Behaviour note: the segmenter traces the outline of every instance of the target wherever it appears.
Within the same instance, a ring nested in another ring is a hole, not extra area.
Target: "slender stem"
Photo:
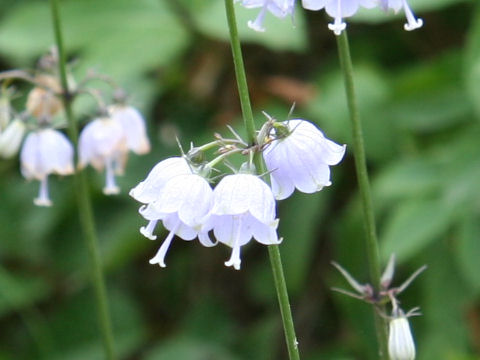
[[[363,133],[357,101],[354,83],[353,68],[350,52],[348,39],[346,30],[344,30],[341,35],[336,36],[338,48],[340,63],[344,76],[344,81],[352,131],[354,154],[358,185],[361,199],[364,217],[364,223],[366,234],[365,243],[368,261],[369,272],[372,283],[379,289],[381,275],[379,250],[372,199],[366,161]],[[386,324],[383,318],[375,311],[375,321],[377,336],[377,340],[379,344],[379,354],[381,359],[387,359],[387,341]]]
[[[256,137],[254,120],[249,95],[239,36],[238,35],[237,25],[233,0],[225,0],[226,14],[230,33],[230,37],[234,63],[242,111],[249,143],[253,145]],[[299,360],[300,358],[293,320],[289,300],[288,293],[282,266],[280,251],[278,245],[270,245],[268,248],[271,266],[281,314],[288,352],[290,360]],[[262,159],[259,153],[256,153],[254,157],[256,168],[258,173],[265,173],[265,167]]]
[[[92,208],[87,181],[84,172],[77,172],[74,176],[80,219],[90,260],[92,281],[94,286],[95,296],[97,308],[97,315],[102,336],[106,359],[111,360],[115,360],[113,333],[112,329],[104,279],[102,271],[102,266],[99,249]],[[66,65],[66,58],[63,43],[58,5],[58,0],[50,0],[52,18],[58,52],[59,72],[63,91],[62,96],[63,101],[68,124],[68,130],[71,139],[76,146],[78,142],[78,129],[73,115],[71,103],[72,97],[68,87]]]

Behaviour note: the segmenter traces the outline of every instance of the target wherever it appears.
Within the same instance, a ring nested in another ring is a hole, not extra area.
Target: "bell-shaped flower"
[[[214,203],[204,227],[204,231],[212,229],[216,239],[232,248],[231,258],[224,264],[239,270],[241,265],[240,248],[253,238],[260,243],[267,245],[280,243],[276,230],[279,222],[275,217],[275,199],[269,186],[257,176],[250,174],[236,174],[225,176],[213,190]]]
[[[179,175],[192,174],[192,170],[186,160],[182,157],[172,157],[163,160],[154,166],[147,176],[148,177],[137,185],[137,186],[130,190],[129,195],[139,202],[146,204],[150,204],[157,200],[162,189],[169,180]],[[140,232],[146,237],[152,240],[156,240],[156,236],[153,233],[159,219],[154,215],[148,217],[148,213],[141,213],[149,222],[147,226],[140,228]],[[150,209],[150,207],[144,208],[141,209]]]
[[[137,154],[147,154],[150,150],[150,143],[147,135],[145,121],[139,111],[133,107],[122,104],[116,104],[109,107],[109,113],[112,118],[120,123],[124,131],[128,149]]]
[[[414,341],[411,332],[408,320],[403,311],[399,310],[398,314],[389,322],[389,332],[388,347],[389,355],[391,360],[414,360],[416,354]]]
[[[80,135],[79,140],[79,167],[82,168],[90,164],[98,171],[102,171],[105,167],[106,177],[106,184],[103,191],[106,195],[117,194],[120,190],[115,181],[115,174],[122,174],[124,169],[128,151],[126,140],[122,126],[119,122],[111,118],[106,117],[96,119],[85,126]]]
[[[150,261],[151,264],[158,264],[162,267],[166,266],[164,260],[167,252],[175,235],[187,241],[192,240],[198,237],[202,245],[209,247],[215,245],[210,239],[208,235],[208,231],[202,229],[203,224],[211,208],[213,201],[213,192],[208,182],[202,176],[191,173],[184,175],[179,175],[169,180],[160,191],[155,201],[141,208],[140,212],[146,219],[150,221],[149,226],[154,221],[162,220],[163,224],[169,233],[156,254]]]
[[[334,17],[334,22],[328,25],[329,29],[333,31],[336,35],[340,35],[342,31],[346,29],[346,24],[343,20],[344,18],[352,16],[357,12],[360,6],[371,8],[376,5],[376,0],[302,0],[302,5],[305,9],[312,10],[320,10],[324,8],[329,16]]]
[[[399,11],[403,8],[406,16],[407,22],[404,26],[405,31],[411,31],[419,28],[423,26],[423,20],[419,18],[416,18],[413,12],[407,2],[407,0],[378,0],[381,8],[382,8],[386,11],[389,9],[393,9],[396,14]]]
[[[295,188],[304,193],[313,193],[319,191],[325,186],[331,185],[329,166],[338,164],[343,158],[346,146],[339,145],[325,137],[323,133],[314,125],[306,120],[294,119],[276,125],[278,130],[271,130],[276,133],[283,132],[283,136],[278,136],[263,152],[263,157],[270,175],[273,194],[279,201],[288,197],[293,193]]]
[[[49,129],[41,129],[28,135],[22,147],[20,156],[21,166],[21,172],[26,179],[36,179],[40,181],[40,185],[39,196],[34,199],[34,203],[39,206],[50,206],[52,203],[49,197],[48,188],[48,175],[52,173],[63,175],[68,175],[74,173],[73,158],[73,146],[65,135],[57,130]]]
[[[248,26],[252,29],[259,32],[264,32],[265,30],[263,24],[265,16],[267,11],[271,13],[275,16],[279,18],[283,18],[288,15],[292,15],[294,11],[295,4],[295,0],[235,0],[240,1],[243,6],[247,8],[261,8],[261,9],[257,17],[254,21],[249,21]]]
[[[11,122],[8,125],[0,135],[0,157],[6,158],[10,158],[14,156],[18,151],[20,147],[22,140],[26,130],[25,124],[20,119],[16,119]]]

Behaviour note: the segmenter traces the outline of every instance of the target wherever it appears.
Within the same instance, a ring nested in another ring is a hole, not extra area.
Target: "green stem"
[[[344,30],[341,35],[336,36],[338,48],[340,63],[344,76],[344,81],[352,131],[354,156],[358,184],[364,216],[364,223],[366,234],[365,241],[370,278],[378,290],[380,287],[380,279],[381,275],[379,250],[372,199],[366,161],[363,133],[354,84],[353,67],[351,58],[347,32]],[[387,359],[387,340],[386,325],[384,319],[376,312],[374,312],[377,337],[379,345],[379,353],[381,359]]]
[[[111,360],[115,360],[113,333],[112,329],[104,279],[102,271],[102,266],[99,249],[92,208],[87,181],[84,172],[77,172],[74,176],[75,187],[81,224],[90,260],[92,281],[94,286],[95,296],[97,308],[97,315],[102,336],[106,359]],[[76,148],[78,141],[78,131],[72,110],[72,95],[69,90],[67,81],[66,60],[61,29],[60,18],[58,7],[58,0],[50,0],[52,18],[56,43],[58,51],[58,61],[61,83],[63,91],[62,98],[68,123],[69,135]]]
[[[256,136],[254,120],[249,95],[247,82],[237,25],[233,0],[225,0],[226,13],[230,34],[231,45],[240,100],[242,112],[249,142],[250,144],[254,145]],[[300,358],[294,326],[284,274],[281,259],[280,251],[278,245],[270,245],[268,248],[271,266],[280,309],[289,357],[290,360],[299,360]],[[262,159],[259,153],[256,153],[254,157],[256,168],[258,173],[265,173],[265,167]]]

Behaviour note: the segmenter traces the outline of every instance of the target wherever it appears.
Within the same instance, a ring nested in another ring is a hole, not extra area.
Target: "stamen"
[[[119,193],[120,192],[120,188],[116,185],[114,172],[113,165],[113,161],[111,158],[107,158],[105,162],[106,180],[106,184],[102,192],[106,195],[114,195]]]
[[[267,9],[265,5],[261,10],[257,17],[254,21],[248,21],[248,26],[252,29],[258,32],[264,32],[265,30],[265,28],[263,26],[264,19],[266,14],[266,11]]]
[[[180,224],[180,220],[177,221],[177,222],[170,232],[167,237],[162,244],[157,253],[149,262],[151,264],[156,264],[158,263],[160,267],[166,267],[164,260],[167,252],[170,246],[176,231],[178,228]]]
[[[146,225],[148,226],[142,226],[140,229],[140,233],[150,240],[156,240],[158,236],[154,235],[153,234],[153,233],[157,224],[158,220],[152,220]]]
[[[38,197],[34,199],[34,204],[38,206],[41,206],[48,207],[52,205],[52,203],[49,197],[48,188],[48,176],[45,176],[44,178],[40,180],[40,184],[39,193]]]
[[[232,251],[230,259],[226,262],[225,263],[226,266],[233,266],[236,270],[240,270],[241,261],[240,256],[240,246],[239,242],[241,225],[241,217],[239,217],[234,236],[234,242],[232,247]]]
[[[423,20],[420,18],[417,19],[413,13],[406,0],[403,0],[403,6],[407,20],[407,22],[404,26],[405,31],[411,31],[419,28],[423,26]]]

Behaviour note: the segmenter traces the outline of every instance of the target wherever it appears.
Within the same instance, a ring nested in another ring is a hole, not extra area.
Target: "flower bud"
[[[1,98],[0,96],[0,132],[7,127],[7,126],[10,121],[10,102],[8,97],[6,97],[2,96]]]
[[[62,108],[62,101],[54,94],[61,92],[61,88],[58,82],[54,77],[45,75],[37,76],[36,81],[41,84],[47,87],[48,89],[41,87],[35,87],[29,92],[26,104],[27,111],[32,115],[41,120],[50,119],[58,113]]]
[[[399,316],[390,321],[389,328],[389,334],[388,347],[389,355],[391,360],[415,360],[415,346],[408,321],[406,316],[400,311]]]
[[[0,135],[0,157],[6,158],[10,158],[14,156],[18,151],[25,132],[25,124],[20,120],[16,119],[12,121]]]

